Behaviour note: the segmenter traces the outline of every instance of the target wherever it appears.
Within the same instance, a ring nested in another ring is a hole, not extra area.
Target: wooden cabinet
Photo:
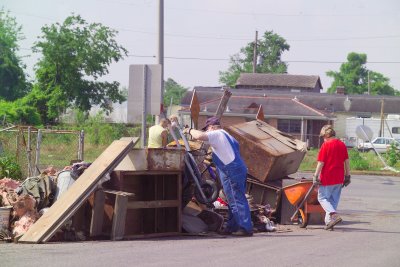
[[[103,233],[111,233],[111,239],[115,240],[144,237],[175,235],[181,232],[181,171],[114,171],[111,176],[111,180],[103,185],[104,190],[96,191],[97,203],[103,199],[103,208],[98,207],[96,213],[96,207],[94,207],[91,231],[92,237]],[[103,218],[99,218],[99,213],[103,213]],[[101,220],[101,226],[95,224]]]

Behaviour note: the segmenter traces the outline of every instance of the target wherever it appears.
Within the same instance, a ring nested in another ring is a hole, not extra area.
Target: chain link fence
[[[14,157],[21,168],[23,177],[28,177],[36,175],[42,170],[48,166],[52,166],[57,169],[61,169],[75,160],[82,161],[84,156],[83,153],[84,135],[83,131],[52,130],[42,129],[37,129],[33,127],[15,126],[0,130],[0,156],[7,156]]]

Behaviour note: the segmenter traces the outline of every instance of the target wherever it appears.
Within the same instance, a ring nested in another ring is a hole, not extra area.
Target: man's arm
[[[319,176],[324,165],[324,162],[318,161],[317,165],[316,170],[313,176],[313,182],[315,183],[320,181]]]
[[[204,141],[208,141],[208,137],[206,133],[202,131],[197,130],[192,128],[186,128],[185,130],[184,128],[184,133],[189,133],[194,139]]]
[[[350,174],[350,168],[349,159],[346,159],[344,163],[345,167],[345,176],[351,175]]]
[[[168,136],[167,130],[165,130],[161,133],[162,141],[162,146],[163,148],[167,146],[168,140],[167,138]]]

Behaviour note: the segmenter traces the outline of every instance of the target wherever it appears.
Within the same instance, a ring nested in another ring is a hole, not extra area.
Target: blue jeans
[[[218,171],[228,203],[229,207],[229,216],[226,227],[226,230],[233,232],[237,231],[241,228],[248,232],[253,232],[253,228],[251,218],[250,209],[245,194],[247,169],[244,165],[238,164],[234,161],[226,166],[224,166],[222,170],[218,168]]]
[[[318,200],[322,207],[325,211],[326,212],[325,219],[325,224],[327,225],[330,221],[330,215],[332,212],[336,212],[337,207],[339,203],[342,188],[342,184],[338,184],[336,185],[324,186],[320,185],[319,187],[318,194]]]

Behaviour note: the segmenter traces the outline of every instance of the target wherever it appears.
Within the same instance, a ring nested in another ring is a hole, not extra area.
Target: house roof
[[[238,88],[249,87],[278,88],[306,88],[313,89],[317,87],[323,89],[319,76],[311,75],[302,75],[280,74],[254,73],[241,73],[237,81],[236,86]]]
[[[251,88],[247,89],[231,89],[232,96],[228,104],[230,110],[236,114],[256,114],[260,103],[263,107],[265,116],[279,116],[306,117],[310,116],[315,117],[328,117],[337,112],[368,113],[380,113],[381,107],[381,100],[384,99],[384,112],[392,114],[400,114],[400,97],[390,96],[350,95],[345,95],[321,93],[301,92],[299,93],[285,92],[280,93],[257,89]],[[196,92],[201,106],[201,111],[214,112],[223,94],[223,89],[220,87],[195,87]],[[182,99],[181,104],[184,108],[189,106],[193,91],[188,91]],[[347,111],[345,102],[350,102]]]
[[[234,115],[249,116],[253,117],[257,113],[261,104],[263,107],[264,113],[269,117],[289,118],[306,117],[312,119],[327,119],[331,117],[331,113],[318,110],[301,102],[296,98],[290,95],[282,96],[266,96],[258,94],[248,95],[249,94],[237,93],[238,89],[232,89],[233,94],[228,103],[225,115]],[[217,109],[221,98],[223,94],[223,90],[210,90],[210,88],[197,88],[196,93],[199,100],[201,113],[206,114],[213,114]],[[182,106],[184,106],[183,112],[188,111],[188,107],[192,96],[192,92],[188,92],[184,97],[182,101]]]

